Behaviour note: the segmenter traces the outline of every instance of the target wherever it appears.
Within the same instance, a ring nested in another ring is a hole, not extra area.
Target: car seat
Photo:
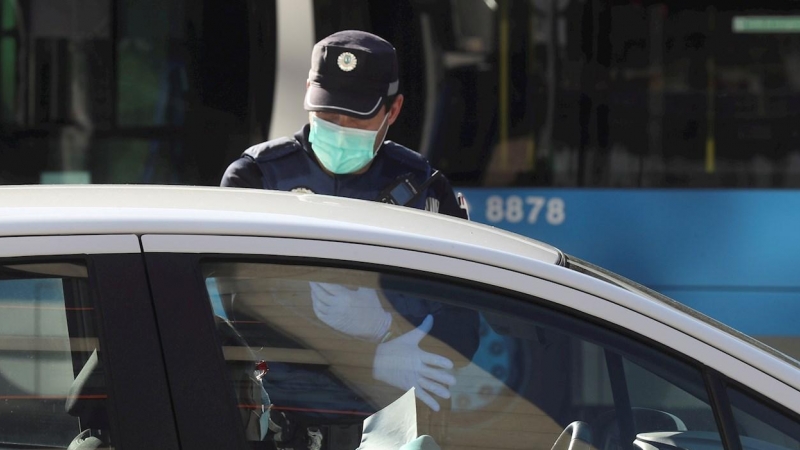
[[[106,403],[107,399],[103,367],[96,348],[88,359],[70,387],[65,406],[66,412],[80,419],[81,432],[70,444],[67,450],[90,450],[110,448],[110,429]],[[230,380],[234,386],[241,417],[245,428],[246,438],[250,441],[261,441],[266,433],[269,415],[268,408],[268,399],[260,381],[254,377],[254,361],[242,360],[232,360],[226,362]],[[248,348],[246,343],[226,319],[215,316],[217,328],[222,345]]]
[[[256,368],[255,362],[256,358],[251,352],[247,343],[229,321],[215,314],[216,329],[220,343],[223,347],[234,347],[246,350],[250,358],[241,360],[231,359],[226,361],[226,365],[229,381],[233,385],[241,418],[245,428],[245,434],[248,441],[262,441],[267,433],[269,418],[269,398],[260,380],[255,377],[254,372]]]
[[[106,403],[106,392],[103,369],[99,359],[97,349],[95,349],[73,382],[69,390],[65,406],[66,412],[71,415],[79,418],[82,431],[68,446],[68,450],[91,450],[103,448],[110,448],[110,439],[109,424]]]
[[[634,424],[634,434],[649,432],[662,431],[686,431],[687,427],[681,419],[673,414],[663,411],[649,408],[637,407],[632,407],[631,412]],[[616,410],[609,410],[599,415],[592,424],[598,436],[597,445],[600,450],[614,450],[625,447],[620,446],[620,440],[618,423]]]

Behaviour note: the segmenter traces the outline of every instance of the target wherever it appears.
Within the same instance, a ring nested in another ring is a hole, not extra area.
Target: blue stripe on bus
[[[749,334],[800,333],[800,329],[788,321],[800,311],[800,190],[699,190],[500,188],[461,189],[469,202],[471,220],[493,225],[552,244],[566,253],[579,257],[662,292]]]

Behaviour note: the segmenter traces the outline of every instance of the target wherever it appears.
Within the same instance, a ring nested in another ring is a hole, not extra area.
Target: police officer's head
[[[332,173],[357,173],[366,169],[383,141],[389,126],[396,120],[403,103],[403,97],[399,92],[398,62],[394,47],[384,39],[363,31],[348,30],[335,33],[317,43],[313,48],[304,106],[310,113],[311,130],[309,140],[320,164]]]

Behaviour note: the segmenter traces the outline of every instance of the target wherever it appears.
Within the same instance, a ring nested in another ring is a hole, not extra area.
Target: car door
[[[379,246],[297,239],[234,236],[144,235],[142,240],[182,443],[192,448],[265,446],[337,449],[367,448],[385,432],[375,413],[402,403],[414,435],[428,434],[443,448],[502,448],[551,449],[566,431],[597,449],[690,448],[699,441],[707,448],[798,448],[800,437],[797,415],[798,391],[698,339],[621,304],[544,278],[451,257]],[[350,306],[344,313],[337,308],[342,301]],[[258,426],[260,412],[270,419]],[[411,407],[405,399],[413,386]],[[555,273],[560,269],[551,267],[541,273]]]
[[[85,235],[77,236],[0,237],[0,448],[116,448],[121,449],[154,448],[177,449],[178,443],[163,361],[138,238],[133,235]]]

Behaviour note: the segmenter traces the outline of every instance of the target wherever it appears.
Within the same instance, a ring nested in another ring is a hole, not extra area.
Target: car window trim
[[[547,301],[610,323],[626,323],[631,332],[671,347],[679,354],[695,355],[693,359],[724,373],[734,373],[745,384],[755,382],[763,383],[765,379],[772,380],[770,398],[779,403],[786,402],[800,409],[800,390],[789,382],[730,353],[726,348],[733,344],[744,352],[753,352],[757,362],[764,358],[773,365],[784,364],[758,352],[732,336],[722,335],[720,342],[702,337],[702,332],[723,333],[689,317],[685,317],[663,305],[655,305],[662,314],[672,314],[677,320],[693,322],[694,326],[709,327],[696,332],[685,331],[672,322],[665,323],[653,314],[634,309],[628,305],[637,295],[613,286],[606,287],[618,293],[622,301],[616,301],[603,294],[567,285],[559,279],[546,279],[531,273],[443,255],[391,247],[310,239],[211,235],[171,235],[154,234],[141,236],[145,254],[157,248],[158,252],[225,255],[266,255],[361,262],[382,267],[387,259],[394,262],[394,267],[421,270],[465,280],[464,274],[479,267],[483,270],[472,273],[485,281],[478,281],[487,286],[498,286],[487,274],[489,269],[499,271],[492,276],[507,279],[513,275],[521,276],[509,290],[523,294],[530,289],[531,282],[540,283],[549,291],[564,289],[560,294],[551,293],[543,298]],[[567,269],[531,260],[529,265],[534,265],[546,274],[553,270],[563,271],[596,283],[606,284]],[[426,268],[413,267],[405,260],[414,255],[425,255],[429,261]],[[575,295],[601,300],[577,299]],[[669,340],[659,335],[669,334]],[[390,258],[384,253],[392,253]]]
[[[100,352],[101,361],[106,368],[106,381],[109,387],[108,412],[117,418],[112,437],[114,448],[157,448],[169,450],[180,449],[170,390],[167,383],[162,346],[162,336],[158,333],[149,284],[145,271],[142,250],[137,254],[132,253],[87,255],[89,276],[98,281],[90,286],[97,310],[98,332],[104,351]]]
[[[30,256],[38,257],[83,254],[138,254],[142,252],[138,236],[131,234],[116,234],[112,235],[70,235],[48,236],[22,236],[0,237],[0,258],[12,258]]]
[[[607,348],[604,348],[604,352],[606,363],[615,410],[618,412],[618,424],[620,435],[620,446],[627,442],[627,447],[622,450],[633,450],[636,435],[632,407],[628,390],[628,386],[626,374],[623,365],[623,360],[621,356]]]
[[[212,308],[200,271],[197,254],[165,253],[146,253],[144,257],[157,319],[158,332],[163,342],[162,347],[168,382],[171,388],[176,424],[182,447],[194,450],[215,450],[221,448],[244,449],[248,447],[244,439],[244,426],[239,415],[234,392],[229,390],[222,349],[217,337]],[[220,389],[210,389],[209,386],[220,386]]]
[[[703,371],[703,375],[708,391],[708,397],[711,403],[720,435],[722,439],[725,450],[743,450],[732,409],[727,393],[723,375],[713,369],[707,368]]]

